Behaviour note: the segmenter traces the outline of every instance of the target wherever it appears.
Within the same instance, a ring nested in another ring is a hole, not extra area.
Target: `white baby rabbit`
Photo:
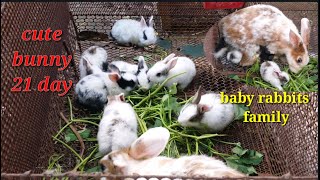
[[[141,19],[140,22],[135,20],[129,19],[123,19],[116,21],[112,28],[110,35],[112,38],[116,40],[119,44],[123,45],[128,46],[131,44],[136,45],[142,47],[151,45],[156,43],[157,39],[156,33],[153,27],[153,16],[151,16],[147,24],[145,20],[141,15]]]
[[[291,71],[297,73],[305,66],[309,63],[309,59],[307,46],[309,45],[310,37],[310,29],[309,20],[305,18],[301,19],[301,36],[298,30],[294,23],[288,18],[277,8],[270,5],[262,5],[260,4],[247,7],[234,12],[221,19],[219,22],[219,29],[221,30],[226,43],[239,50],[243,53],[242,59],[239,64],[243,66],[249,66],[255,63],[257,55],[261,46],[265,46],[271,54],[278,56],[285,55]]]
[[[179,75],[178,76],[173,78],[166,83],[165,86],[167,87],[171,87],[176,82],[179,89],[183,89],[187,87],[192,81],[196,74],[196,68],[194,63],[190,58],[184,57],[175,57],[175,53],[173,53],[164,58],[163,60],[156,63],[150,68],[147,74],[149,79],[152,83],[162,83],[167,78],[169,78],[175,75]],[[183,73],[185,74],[180,74]]]
[[[228,177],[245,177],[245,175],[229,167],[223,162],[213,157],[210,157],[203,155],[183,156],[176,159],[162,156],[158,156],[165,148],[170,136],[170,134],[168,130],[162,127],[156,127],[148,130],[132,143],[130,147],[120,150],[114,151],[105,156],[100,160],[100,164],[106,168],[104,173],[109,173],[115,175],[133,175],[146,176],[150,175],[161,176],[177,176],[200,177],[213,177],[217,178]]]
[[[194,127],[204,131],[205,132],[210,132],[214,133],[219,132],[223,130],[234,120],[235,116],[235,104],[228,103],[223,105],[221,102],[221,98],[220,94],[211,93],[205,94],[201,96],[200,92],[201,88],[200,86],[193,98],[192,102],[184,105],[181,110],[178,118],[178,122],[185,127]]]
[[[289,74],[285,72],[280,70],[280,68],[275,62],[271,61],[267,61],[262,63],[260,68],[260,72],[262,79],[269,83],[281,91],[283,91],[282,85],[283,85],[290,81],[288,80],[290,79]]]
[[[94,70],[93,68],[97,69],[98,68],[106,72],[108,67],[107,57],[107,52],[104,48],[97,46],[91,46],[82,53],[79,64],[80,78],[81,79],[87,75],[92,74]],[[91,64],[91,68],[87,66],[87,63],[85,62],[85,58],[87,62],[88,61],[89,64]]]
[[[137,138],[137,121],[136,114],[133,108],[130,104],[125,102],[125,98],[123,92],[122,94],[113,96],[108,96],[108,102],[104,110],[103,116],[99,124],[99,130],[98,128],[97,138],[99,146],[99,153],[104,155],[112,151],[114,151],[129,147]]]

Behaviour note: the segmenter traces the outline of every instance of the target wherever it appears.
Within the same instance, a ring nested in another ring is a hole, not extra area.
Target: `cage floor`
[[[193,95],[200,83],[206,91],[211,91],[216,92],[223,91],[227,93],[233,93],[238,91],[241,85],[235,81],[219,74],[215,72],[211,65],[208,63],[204,55],[193,60],[196,62],[197,74],[191,85],[187,88],[183,94],[189,97]],[[260,136],[255,124],[254,123],[246,124],[239,122],[234,122],[231,126],[226,129],[223,133],[228,135],[228,137],[220,138],[216,139],[219,140],[234,142],[240,142],[244,148],[256,150],[262,152],[265,156],[267,156]],[[148,63],[152,64],[161,58],[156,49],[142,50],[144,49],[137,49],[133,47],[122,47],[117,45],[111,41],[81,41],[80,43],[82,51],[93,45],[97,45],[102,46],[107,49],[109,62],[112,60],[116,60],[121,59],[129,62],[136,63],[133,58],[139,55],[148,55],[152,57]],[[189,44],[197,44],[202,42],[204,36],[193,36],[186,38],[175,36],[167,37],[172,40],[172,48],[167,53],[173,52],[179,55],[184,55],[179,51],[182,45]],[[64,154],[63,160],[59,162],[64,171],[70,171],[76,164],[76,160],[73,154],[61,144],[57,143],[55,146],[55,152],[58,154]],[[74,106],[73,111],[73,118],[79,118],[88,117],[90,112],[80,107]],[[267,157],[265,157],[263,161],[256,169],[258,173],[271,173],[270,165]],[[230,153],[232,146],[216,142],[215,147],[219,152]],[[79,142],[74,142],[71,147],[79,153],[80,147]],[[88,168],[98,166],[97,161],[92,161],[87,164]],[[80,55],[80,51],[77,51],[75,56],[76,64],[78,64]],[[92,134],[97,134],[97,128],[93,126],[89,128]],[[85,142],[85,147],[89,148],[97,142]],[[69,115],[69,107],[67,102],[66,105],[65,115]],[[85,152],[85,156],[89,155],[90,152]],[[61,119],[62,127],[65,123]]]

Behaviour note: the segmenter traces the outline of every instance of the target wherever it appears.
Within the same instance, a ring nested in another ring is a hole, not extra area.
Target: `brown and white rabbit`
[[[170,136],[169,132],[166,128],[160,127],[156,127],[148,130],[132,143],[130,147],[120,150],[111,152],[100,160],[100,164],[104,167],[106,167],[104,173],[109,173],[115,175],[137,175],[146,176],[150,175],[167,176],[177,176],[200,177],[245,177],[245,175],[229,167],[223,161],[203,155],[183,156],[177,159],[162,156],[158,156],[165,148]]]
[[[219,23],[219,27],[222,31],[222,34],[225,39],[226,43],[241,51],[244,54],[239,65],[246,66],[254,64],[260,48],[260,46],[266,46],[268,50],[271,54],[280,55],[285,55],[291,71],[297,74],[309,61],[307,46],[309,45],[310,29],[309,21],[306,17],[301,19],[301,36],[298,30],[294,23],[288,18],[277,8],[269,5],[254,5],[242,9],[231,14],[221,19]]]

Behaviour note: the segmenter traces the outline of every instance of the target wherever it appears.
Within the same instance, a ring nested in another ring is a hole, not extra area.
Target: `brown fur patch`
[[[305,50],[302,43],[300,43],[299,46],[298,46],[291,51],[291,54],[293,58],[297,61],[299,56],[303,56],[305,54]]]
[[[239,64],[242,66],[249,66],[254,64],[255,63],[255,59],[253,57],[251,60],[247,54],[243,52],[243,55],[241,60]]]

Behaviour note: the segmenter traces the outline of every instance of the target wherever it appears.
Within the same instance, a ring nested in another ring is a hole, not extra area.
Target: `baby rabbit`
[[[138,85],[144,89],[149,89],[150,87],[150,82],[147,76],[148,69],[149,69],[145,61],[143,56],[139,56],[138,61],[138,65],[133,64],[123,61],[114,61],[109,64],[111,64],[115,65],[118,68],[121,73],[129,73],[133,74],[137,76],[137,79]]]
[[[281,91],[283,91],[282,85],[287,84],[285,83],[289,82],[289,74],[285,72],[280,70],[280,68],[275,62],[271,61],[267,61],[263,63],[262,63],[260,68],[260,72],[262,79],[269,83]]]
[[[219,42],[216,47],[213,54],[216,59],[222,58],[226,53],[227,55],[227,61],[230,62],[237,64],[241,61],[242,57],[242,53],[238,50],[234,48],[230,45],[225,42],[224,38],[220,38],[219,41]]]
[[[193,98],[192,102],[184,105],[181,110],[178,118],[178,122],[185,127],[194,127],[204,131],[205,132],[210,132],[214,133],[219,132],[223,130],[234,120],[235,116],[235,104],[228,103],[228,104],[221,104],[221,98],[220,94],[211,93],[205,94],[201,96],[200,92],[201,88],[200,86]]]
[[[112,64],[116,66],[120,71],[121,72],[127,72],[132,74],[136,74],[138,69],[138,66],[136,64],[132,64],[124,61],[113,61],[109,64]]]
[[[106,72],[108,68],[107,56],[107,52],[104,48],[97,46],[92,46],[90,47],[82,53],[79,64],[80,78],[81,79],[87,75],[92,74],[95,69],[101,69],[101,70]],[[86,61],[90,64],[91,64],[91,67],[88,67]]]
[[[309,61],[309,59],[307,47],[309,44],[310,33],[309,20],[305,18],[301,19],[301,34],[300,36],[298,30],[293,22],[289,19],[277,8],[269,5],[254,5],[239,10],[223,18],[219,22],[219,27],[226,42],[243,53],[242,59],[239,65],[246,66],[254,64],[256,55],[259,50],[260,46],[266,46],[269,52],[278,56],[285,55],[291,71],[297,74]]]
[[[115,151],[112,152],[105,156],[100,160],[100,164],[106,168],[104,173],[109,173],[115,175],[135,175],[146,176],[150,175],[165,176],[177,176],[200,177],[213,177],[217,178],[228,177],[245,177],[245,175],[229,167],[223,162],[217,159],[203,155],[184,156],[177,159],[162,156],[158,156],[165,148],[170,136],[170,134],[168,130],[162,127],[156,127],[148,130],[132,143],[130,147]]]
[[[188,86],[192,81],[196,74],[196,68],[194,62],[190,59],[186,57],[175,57],[175,53],[173,53],[164,58],[163,60],[156,63],[150,68],[147,74],[149,79],[152,83],[162,83],[167,78],[169,78],[175,75],[179,75],[178,76],[168,81],[165,85],[166,87],[170,87],[175,83],[177,83],[177,87],[182,90]],[[180,74],[183,73],[185,74]]]
[[[112,151],[116,151],[125,148],[129,147],[137,138],[137,121],[136,114],[133,108],[130,104],[125,102],[125,98],[123,93],[119,94],[121,95],[108,96],[108,103],[105,107],[104,111],[103,116],[100,122],[98,131],[97,136],[99,147],[99,153],[104,155]]]
[[[130,44],[136,45],[140,47],[148,46],[156,43],[157,39],[156,33],[153,27],[153,16],[150,17],[148,22],[147,24],[145,20],[141,15],[141,19],[140,22],[135,20],[129,19],[122,19],[115,22],[110,33],[110,36],[117,41],[120,45],[130,46]]]
[[[128,73],[120,74],[118,69],[110,64],[108,72],[104,72],[100,69],[95,69],[94,73],[86,76],[77,83],[75,88],[75,92],[78,98],[77,99],[79,103],[93,110],[98,110],[102,109],[105,103],[107,103],[107,95],[117,95],[121,93],[127,94],[134,89],[137,83],[137,79],[135,75],[132,75]],[[83,63],[91,69],[94,69],[90,63]],[[86,60],[83,62],[87,62]]]

